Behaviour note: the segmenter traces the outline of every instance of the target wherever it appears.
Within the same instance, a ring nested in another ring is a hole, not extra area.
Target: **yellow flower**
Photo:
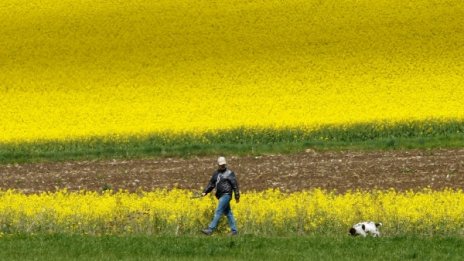
[[[438,119],[463,119],[464,69],[462,62],[464,35],[456,31],[464,22],[464,17],[455,11],[464,9],[464,2],[460,0],[441,1],[397,0],[322,1],[314,12],[315,0],[289,0],[243,1],[139,0],[126,1],[52,0],[33,1],[2,0],[0,6],[0,30],[2,50],[0,67],[0,142],[17,142],[56,139],[60,140],[98,136],[122,139],[130,135],[164,134],[166,139],[182,133],[201,133],[236,128],[271,128],[298,127],[311,130],[325,124],[348,126],[354,123]]]
[[[409,191],[400,193],[393,190],[368,192],[358,191],[337,194],[318,189],[288,194],[269,189],[268,191],[243,193],[240,204],[231,203],[240,230],[247,233],[324,233],[344,231],[353,224],[363,220],[372,220],[384,223],[385,233],[394,235],[402,233],[459,233],[464,219],[464,193],[460,190],[433,191],[429,189],[417,192]],[[0,219],[3,225],[1,232],[40,233],[79,233],[99,235],[104,234],[147,234],[170,233],[176,234],[193,233],[210,222],[217,202],[213,196],[191,201],[192,192],[177,189],[172,190],[156,190],[151,192],[131,193],[124,191],[112,193],[102,193],[82,191],[78,192],[59,191],[54,193],[45,193],[28,195],[10,190],[0,192]]]

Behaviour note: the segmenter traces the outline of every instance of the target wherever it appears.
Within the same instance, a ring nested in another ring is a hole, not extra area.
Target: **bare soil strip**
[[[417,190],[429,187],[435,190],[447,188],[462,189],[464,185],[464,149],[448,149],[444,150],[382,151],[358,151],[320,152],[308,150],[304,153],[288,155],[275,155],[236,157],[228,157],[229,167],[237,173],[241,191],[258,191],[275,188],[290,192],[319,188],[341,192],[358,189],[366,190],[395,188],[400,191],[413,189]],[[130,191],[144,190],[148,191],[158,188],[179,188],[197,191],[205,186],[216,166],[216,156],[183,159],[179,158],[164,158],[120,160],[85,161],[67,162],[0,165],[0,190],[14,189],[26,193],[33,193],[58,190],[66,188],[70,191],[83,190],[99,191],[109,188],[116,190],[122,189]]]

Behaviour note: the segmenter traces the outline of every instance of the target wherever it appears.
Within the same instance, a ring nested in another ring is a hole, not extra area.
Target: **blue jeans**
[[[217,207],[212,221],[209,226],[210,229],[213,230],[216,228],[220,219],[223,214],[227,216],[228,221],[231,231],[237,232],[236,223],[230,206],[231,196],[232,195],[225,194],[219,198],[218,206]]]

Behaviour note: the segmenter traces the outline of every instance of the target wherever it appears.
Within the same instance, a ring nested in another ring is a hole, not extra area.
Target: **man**
[[[230,206],[230,202],[232,198],[232,191],[235,197],[236,203],[239,203],[240,196],[237,179],[234,172],[227,168],[226,158],[222,157],[219,157],[217,162],[218,164],[218,168],[213,174],[207,186],[203,191],[202,196],[205,196],[215,188],[216,188],[215,196],[219,201],[212,221],[207,228],[202,230],[203,233],[207,235],[211,235],[216,228],[220,219],[223,214],[227,216],[228,221],[231,231],[231,235],[237,235],[236,223]]]

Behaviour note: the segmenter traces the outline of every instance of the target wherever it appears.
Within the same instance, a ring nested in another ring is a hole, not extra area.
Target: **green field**
[[[199,155],[228,154],[247,155],[271,153],[293,153],[303,151],[309,148],[321,150],[339,150],[354,149],[358,150],[381,149],[419,149],[464,147],[464,121],[449,121],[445,122],[429,120],[425,122],[421,121],[392,124],[386,123],[373,124],[369,123],[346,126],[340,125],[326,125],[312,131],[295,128],[279,129],[237,129],[220,132],[210,132],[202,134],[185,133],[181,135],[172,135],[168,133],[157,135],[121,138],[113,137],[95,137],[64,141],[44,141],[12,143],[0,143],[0,163],[73,160],[90,159],[159,157],[176,156],[185,157]]]
[[[249,235],[242,235],[235,237],[154,237],[139,236],[129,237],[118,237],[114,236],[100,237],[61,235],[51,235],[29,236],[13,235],[0,238],[0,260],[7,260],[312,260],[406,260],[410,259],[423,260],[462,260],[464,256],[464,239],[453,237],[418,237],[410,236],[386,238],[354,238],[347,236],[334,236],[274,237],[260,237]]]

